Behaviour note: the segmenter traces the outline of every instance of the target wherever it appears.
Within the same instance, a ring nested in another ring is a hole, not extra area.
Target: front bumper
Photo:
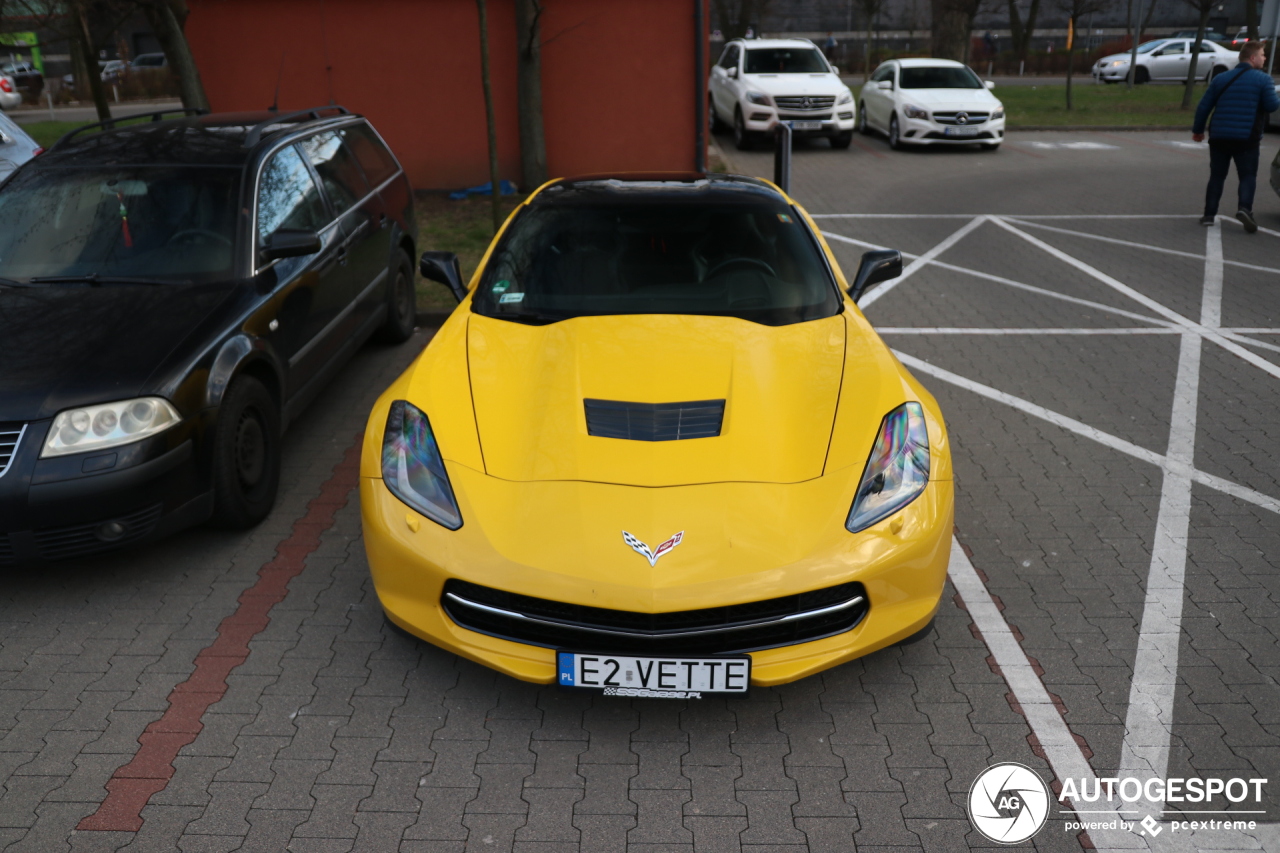
[[[740,105],[744,120],[744,127],[750,132],[771,132],[781,121],[808,122],[820,121],[821,127],[817,129],[799,130],[793,128],[793,137],[813,137],[830,136],[853,132],[855,125],[855,106],[853,102],[811,114],[781,110],[775,107],[744,103]]]
[[[213,509],[206,462],[202,457],[198,418],[182,423],[157,436],[117,448],[48,459],[38,459],[50,423],[49,419],[28,423],[9,466],[0,479],[0,567],[36,564],[71,559],[149,541],[207,519]]]
[[[361,477],[361,497],[365,544],[372,577],[382,606],[392,622],[429,642],[523,680],[549,684],[556,678],[555,649],[468,630],[449,617],[441,600],[450,579],[551,602],[645,614],[673,613],[759,602],[854,583],[865,589],[869,609],[851,630],[809,641],[752,651],[754,685],[771,685],[795,680],[891,645],[926,626],[939,605],[948,564],[953,510],[951,481],[932,481],[921,496],[894,516],[855,536],[842,528],[854,473],[842,472],[799,484],[715,484],[649,489],[579,482],[511,483],[457,465],[446,463],[465,523],[452,532],[415,513],[388,491],[380,478]],[[688,530],[683,542],[653,566],[626,547],[618,531],[622,517],[646,525],[645,532]],[[783,507],[817,520],[818,537],[810,530],[789,540],[775,514]],[[794,550],[795,539],[808,542],[803,551]],[[814,513],[808,508],[825,505],[829,511]]]
[[[1095,66],[1092,70],[1092,75],[1095,81],[1102,82],[1119,82],[1123,81],[1127,78],[1129,71],[1129,67],[1126,65],[1117,67],[1099,67]]]
[[[975,143],[998,144],[1004,139],[1005,119],[1003,118],[962,126],[973,131],[973,135],[965,136],[949,136],[948,128],[954,129],[961,126],[943,124],[932,119],[905,118],[900,116],[900,138],[903,143],[917,145],[970,145]]]

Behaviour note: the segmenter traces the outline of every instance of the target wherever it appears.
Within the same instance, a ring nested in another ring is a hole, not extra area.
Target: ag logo
[[[1034,836],[1043,826],[1048,815],[1050,798],[1048,789],[1039,775],[1024,765],[1008,762],[991,766],[977,777],[971,787],[968,803],[969,816],[974,826],[989,840],[1002,844],[1018,844]]]

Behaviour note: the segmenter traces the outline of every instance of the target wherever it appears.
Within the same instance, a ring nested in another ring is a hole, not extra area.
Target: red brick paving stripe
[[[289,582],[303,570],[306,558],[319,547],[321,535],[332,527],[337,511],[345,506],[358,483],[361,437],[359,433],[307,509],[306,515],[294,522],[290,535],[277,545],[275,557],[259,569],[257,581],[240,595],[237,610],[221,622],[215,640],[194,658],[195,669],[185,681],[175,687],[168,697],[169,707],[159,719],[151,723],[138,739],[140,747],[130,762],[117,769],[106,785],[108,794],[95,812],[80,821],[77,830],[102,831],[139,831],[143,824],[141,812],[153,795],[165,789],[174,772],[173,763],[181,748],[195,740],[202,728],[202,718],[208,708],[226,693],[228,675],[248,658],[250,641],[269,625],[271,609],[286,597]]]

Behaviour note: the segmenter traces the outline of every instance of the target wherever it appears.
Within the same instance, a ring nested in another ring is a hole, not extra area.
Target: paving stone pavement
[[[0,848],[37,851],[584,851],[752,851],[938,851],[998,847],[971,828],[965,804],[973,778],[995,761],[1017,761],[1054,780],[1053,771],[961,599],[948,587],[933,635],[780,688],[754,688],[747,697],[679,701],[608,698],[518,682],[408,637],[385,623],[367,575],[354,492],[319,541],[194,738],[178,752],[168,784],[147,803],[137,832],[76,831],[106,797],[106,783],[139,749],[138,737],[167,709],[169,697],[355,439],[373,398],[426,342],[425,331],[401,348],[365,348],[290,433],[280,506],[248,535],[197,529],[146,548],[8,578],[0,611]],[[922,373],[945,409],[956,453],[958,534],[1096,773],[1116,774],[1162,486],[1159,468]],[[1280,520],[1268,510],[1197,484],[1194,488],[1169,774],[1280,777],[1280,726],[1276,610]],[[1043,151],[1012,140],[997,154],[954,151],[897,154],[873,139],[846,153],[815,145],[798,152],[792,188],[813,213],[1194,213],[1205,165],[1153,135],[1139,144],[1107,136],[1115,149]],[[885,338],[904,353],[1096,427],[1147,450],[1165,453],[1178,354],[1177,335],[926,335],[898,331]],[[1205,343],[1195,461],[1200,469],[1272,496],[1280,495],[1275,457],[1277,379]],[[880,327],[1129,328],[1143,322],[929,266],[866,311]],[[1145,316],[1152,313],[987,222],[939,259]],[[1198,316],[1203,262],[1048,231],[1035,234],[1176,310]],[[1280,327],[1277,275],[1230,265],[1224,278],[1223,325]],[[822,228],[848,238],[923,254],[968,220],[825,220]],[[1063,228],[1203,255],[1206,237],[1192,217],[1178,222],[1074,220]],[[1224,255],[1242,263],[1276,267],[1275,239],[1269,254],[1224,224]],[[1033,848],[1078,851],[1092,842],[1066,829],[1057,808]],[[739,169],[767,175],[768,154],[731,155]],[[1280,226],[1280,205],[1259,195],[1262,225]],[[850,273],[862,249],[832,240]]]

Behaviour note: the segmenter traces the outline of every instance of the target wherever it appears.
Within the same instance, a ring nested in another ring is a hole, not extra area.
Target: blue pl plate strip
[[[574,655],[567,653],[558,653],[559,684],[567,686],[574,686]]]

